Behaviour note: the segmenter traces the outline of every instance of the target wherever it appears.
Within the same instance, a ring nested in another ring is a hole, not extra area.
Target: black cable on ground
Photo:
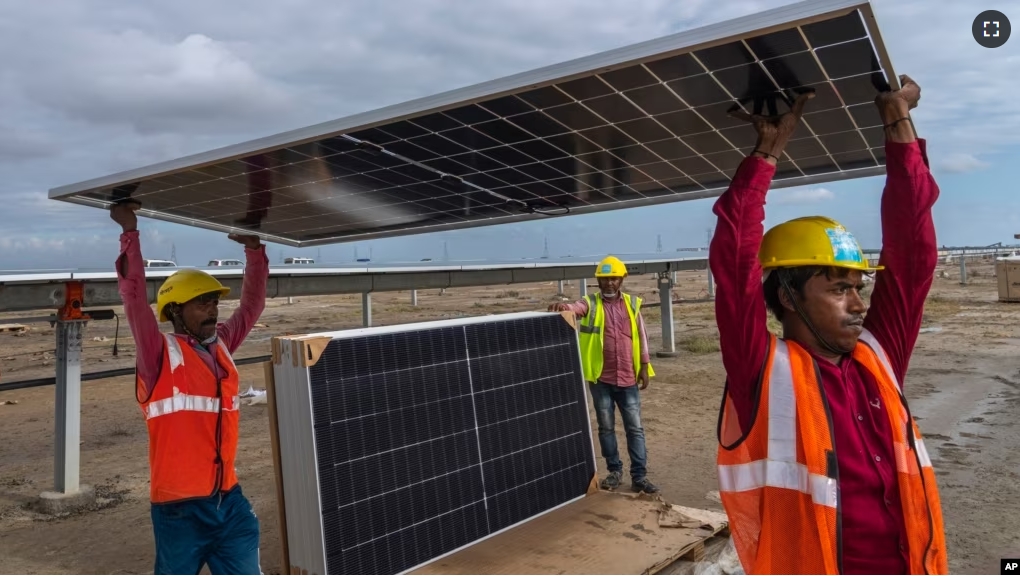
[[[31,388],[52,385],[56,385],[56,376],[52,377],[40,378],[5,383],[0,382],[0,392]],[[86,373],[81,375],[81,382],[94,380],[98,380],[122,376],[131,375],[135,373],[134,367]],[[235,359],[235,364],[240,365],[253,364],[270,361],[272,357],[269,355],[239,359]]]

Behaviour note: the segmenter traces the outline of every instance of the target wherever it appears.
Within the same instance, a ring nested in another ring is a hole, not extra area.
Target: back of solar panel
[[[403,573],[586,495],[595,473],[595,457],[576,331],[560,314],[523,313],[333,332],[317,360],[295,362],[292,354],[304,354],[299,347],[283,347],[274,372],[290,566],[311,573]]]

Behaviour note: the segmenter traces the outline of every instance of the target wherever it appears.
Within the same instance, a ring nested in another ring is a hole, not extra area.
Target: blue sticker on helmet
[[[611,271],[611,265],[609,264],[603,264],[601,269],[601,273],[610,273]]]
[[[859,246],[853,235],[844,229],[827,228],[826,230],[833,252],[834,260],[838,262],[848,262],[863,263],[863,258]]]

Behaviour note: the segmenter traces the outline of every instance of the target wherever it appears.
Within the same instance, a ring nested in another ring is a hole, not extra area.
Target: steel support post
[[[564,293],[564,280],[559,280],[558,282],[557,295],[563,295]]]
[[[85,326],[90,318],[83,310],[85,303],[84,283],[77,281],[66,282],[64,289],[64,306],[57,311],[52,324],[55,330],[55,350],[57,359],[55,385],[54,490],[41,493],[38,502],[38,510],[50,514],[60,514],[86,506],[95,501],[95,488],[80,483],[81,392],[81,364],[82,344]]]
[[[714,278],[710,267],[707,267],[707,281],[708,285],[707,289],[708,291],[707,293],[709,298],[714,298],[715,294],[714,293]]]
[[[364,292],[362,295],[362,305],[363,327],[372,327],[372,317],[371,292]]]
[[[412,288],[411,293],[411,305],[416,307],[418,304],[418,297],[417,290]]]
[[[80,456],[80,443],[81,429],[80,424],[81,402],[81,357],[83,334],[86,323],[83,319],[55,322],[56,344],[56,390],[54,491],[63,494],[73,494],[79,492]]]
[[[967,285],[967,271],[966,266],[965,255],[961,254],[960,259],[960,285]]]
[[[579,279],[579,290],[580,298],[583,299],[587,294],[587,279]]]
[[[672,357],[677,356],[675,342],[672,297],[673,282],[671,280],[671,275],[668,271],[658,273],[659,294],[660,298],[662,341],[662,350],[657,352],[655,356],[662,357]]]

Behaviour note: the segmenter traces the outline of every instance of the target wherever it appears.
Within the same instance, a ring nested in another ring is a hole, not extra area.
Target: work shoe
[[[621,472],[617,471],[612,471],[603,479],[600,485],[601,489],[610,491],[614,490],[620,486],[622,478]]]
[[[659,488],[648,480],[647,478],[642,478],[633,481],[631,486],[632,492],[642,492],[650,494],[659,492]]]

